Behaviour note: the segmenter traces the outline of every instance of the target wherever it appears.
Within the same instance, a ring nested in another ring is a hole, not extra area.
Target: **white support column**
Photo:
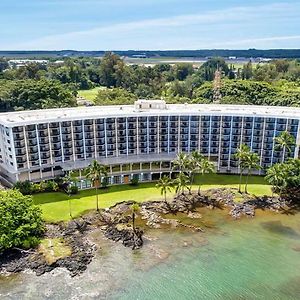
[[[49,146],[50,158],[50,162],[52,166],[53,164],[53,156],[52,149],[51,134],[50,129],[50,125],[48,122],[47,126],[48,136]]]
[[[73,158],[74,163],[76,160],[75,148],[74,135],[73,123],[71,120],[71,136],[72,142]]]
[[[240,141],[239,146],[243,144],[243,137],[244,123],[244,117],[242,117],[242,124],[241,128]],[[240,158],[239,161],[238,166],[238,170],[240,173]]]
[[[60,137],[61,146],[62,156],[62,162],[63,162],[65,161],[64,156],[64,148],[63,144],[62,131],[61,122],[59,122]]]
[[[192,152],[190,151],[191,143],[191,115],[189,115],[189,119],[188,134],[188,153]]]
[[[25,149],[26,153],[27,165],[28,169],[30,169],[30,164],[29,155],[27,141],[26,130],[24,125],[23,128],[23,133],[24,137]]]
[[[84,120],[82,120],[82,127],[83,141],[84,154],[84,158],[85,160],[87,159],[86,152],[86,148],[85,135]]]
[[[96,119],[93,119],[93,125],[94,141],[94,148],[95,158],[96,160],[98,156],[97,147],[97,138],[96,134],[97,136],[96,123]]]
[[[149,116],[147,116],[147,152],[149,155]]]
[[[252,126],[251,140],[250,144],[251,142],[250,146],[251,144],[250,148],[251,152],[253,149],[253,145],[254,133],[255,127],[254,129],[255,125],[255,117],[253,117]]]
[[[181,145],[180,146],[181,140],[181,119],[179,115],[178,117],[178,153],[180,153]]]
[[[167,143],[168,147],[167,145],[168,149],[168,155],[170,152],[170,115],[169,114],[168,119],[167,123],[168,121],[167,125],[168,123],[167,129],[168,127],[167,131],[167,135],[168,139]]]
[[[125,123],[126,129],[125,128],[126,134],[126,153],[128,157],[129,154],[129,143],[128,132],[129,134],[128,129],[128,119],[126,116],[125,121],[126,119]]]
[[[266,122],[266,118],[264,118],[263,129],[262,141],[261,146],[260,162],[260,166],[262,167],[262,162],[264,147],[265,132]],[[259,171],[259,174],[261,174],[261,168]]]
[[[157,152],[159,155],[160,151],[160,118],[161,117],[157,116]]]
[[[273,165],[274,155],[275,145],[276,131],[277,127],[277,123],[278,119],[276,118],[275,117],[275,122],[273,136],[272,147],[271,162],[271,166]]]
[[[296,146],[295,150],[294,157],[296,160],[299,156],[299,152],[300,142],[300,120],[298,120],[298,127],[296,141]]]
[[[41,159],[40,146],[39,135],[38,131],[37,124],[35,124],[36,135],[37,143],[38,151],[39,163],[40,168],[42,164]]]
[[[210,116],[209,125],[209,136],[208,151],[208,159],[210,159],[211,153],[211,134],[212,120],[212,116]]]
[[[139,155],[139,124],[138,117],[136,117],[136,154]]]
[[[221,165],[220,167],[221,162],[221,158],[222,152],[221,154],[222,148],[222,131],[223,127],[222,129],[223,118],[224,117],[220,116],[220,122],[219,137],[219,144],[218,159],[218,170],[219,172]]]
[[[228,159],[228,163],[227,168],[230,169],[231,169],[230,163],[231,161],[232,144],[232,138],[233,122],[233,116],[231,116],[230,132],[229,150]]]
[[[115,118],[115,130],[116,146],[116,154],[117,158],[119,156],[119,152],[118,139],[118,125],[117,118]]]
[[[239,145],[243,144],[243,137],[244,123],[244,117],[243,115],[242,120],[241,133],[240,137],[240,141]]]
[[[11,142],[12,154],[13,158],[12,156],[14,166],[14,170],[16,171],[18,170],[18,166],[16,158],[15,139],[14,141],[13,129],[11,127],[7,129],[9,130],[9,137]],[[18,182],[18,174],[16,174],[16,178]]]
[[[282,162],[286,161],[285,160],[286,148],[284,147],[283,149]],[[285,131],[288,131],[288,121],[290,120],[286,119],[286,126]]]
[[[198,139],[199,137],[198,142],[198,151],[201,152],[201,133],[202,135],[201,130],[201,124],[202,120],[201,119],[201,114],[199,117],[199,125],[198,123],[199,128]]]
[[[104,119],[104,128],[105,142],[105,156],[107,157],[108,156],[107,145],[107,130],[106,123],[106,119]]]

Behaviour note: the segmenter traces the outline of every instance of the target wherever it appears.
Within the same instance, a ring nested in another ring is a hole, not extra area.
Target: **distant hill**
[[[259,50],[255,49],[241,50],[212,49],[210,50],[181,50],[159,51],[137,51],[133,50],[121,51],[112,51],[122,56],[135,57],[175,57],[196,57],[203,58],[219,56],[222,57],[255,58],[268,58],[272,59],[279,58],[292,58],[290,59],[300,58],[300,49],[281,49]],[[64,50],[59,51],[0,51],[0,57],[21,58],[45,58],[54,57],[58,58],[67,57],[95,57],[102,56],[106,51],[86,51]]]

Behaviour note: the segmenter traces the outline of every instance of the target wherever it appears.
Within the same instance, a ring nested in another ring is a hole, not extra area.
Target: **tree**
[[[300,200],[300,159],[290,159],[284,162],[276,164],[268,169],[266,177],[267,182],[271,184],[273,187],[274,192],[278,193],[281,199],[288,200],[300,203],[299,198]]]
[[[69,214],[71,219],[73,219],[72,212],[71,200],[72,190],[72,186],[77,183],[78,179],[77,178],[72,171],[71,171],[67,173],[63,179],[63,183],[65,187],[65,190],[69,197],[68,201],[69,203]]]
[[[131,208],[132,218],[132,225],[133,231],[135,234],[136,230],[135,223],[136,215],[139,211],[139,209],[140,209],[138,204],[137,203],[133,203],[135,204],[132,204]]]
[[[200,162],[198,167],[198,171],[201,176],[204,176],[204,174],[210,174],[215,172],[215,167],[214,163],[209,161],[207,158],[203,158]],[[201,183],[199,182],[198,190],[198,194],[200,194]]]
[[[124,89],[120,88],[108,89],[101,89],[99,90],[95,100],[95,104],[100,105],[120,105],[133,104],[136,99],[137,101],[137,97],[133,94],[129,92]]]
[[[172,162],[173,164],[173,169],[177,170],[181,173],[183,172],[187,172],[190,166],[190,160],[187,154],[180,152],[177,156],[177,158]]]
[[[34,205],[33,201],[31,196],[25,196],[16,190],[0,191],[0,216],[1,214],[0,223],[0,253],[7,249],[15,247],[28,248],[33,247],[37,245],[40,237],[44,231],[44,226],[42,218],[42,212],[40,208]]]
[[[197,151],[193,151],[190,156],[190,167],[191,175],[190,182],[191,180],[191,185],[190,190],[192,187],[192,185],[194,181],[194,177],[196,172],[199,171],[200,167],[201,164],[204,158],[204,157],[201,153]]]
[[[178,176],[174,181],[175,188],[176,194],[182,193],[180,194],[184,195],[185,193],[185,189],[186,189],[190,190],[189,183],[190,185],[190,180],[188,176],[182,172],[180,172]]]
[[[292,147],[293,146],[296,144],[296,141],[293,135],[292,135],[287,131],[283,131],[281,134],[276,137],[275,138],[275,143],[279,149],[281,149],[283,152],[282,162],[284,161],[286,152],[291,153]]]
[[[250,153],[251,152],[249,147],[247,145],[243,144],[241,144],[234,155],[235,159],[237,159],[238,160],[240,176],[239,177],[239,193],[241,193],[241,191],[242,177],[244,172],[247,167],[245,163]]]
[[[287,186],[287,182],[286,181],[287,175],[286,168],[281,164],[275,164],[267,170],[267,173],[265,177],[266,181],[271,185],[272,185],[272,194],[274,191],[279,192],[280,199],[281,198],[282,190]]]
[[[74,94],[68,87],[63,85],[57,81],[49,80],[17,80],[15,81],[0,81],[0,110],[3,111],[38,109],[53,108],[77,106]]]
[[[260,159],[258,154],[253,152],[250,152],[246,157],[246,159],[243,164],[248,171],[247,172],[245,188],[245,193],[248,193],[247,189],[248,185],[248,180],[250,176],[253,169],[259,170],[260,168],[260,167],[259,163]]]
[[[171,192],[173,187],[173,182],[169,176],[164,175],[163,177],[159,179],[158,183],[156,184],[156,188],[160,189],[161,195],[165,196],[164,197],[165,202],[167,203],[167,192]]]
[[[88,178],[86,179],[90,179],[95,189],[96,197],[96,210],[99,211],[98,191],[99,186],[100,188],[101,182],[101,178],[107,176],[107,173],[106,166],[105,166],[101,164],[96,160],[94,160],[90,165],[88,168],[86,177]]]

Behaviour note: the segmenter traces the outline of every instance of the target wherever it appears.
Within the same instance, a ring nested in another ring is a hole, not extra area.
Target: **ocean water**
[[[125,248],[121,245],[105,240],[99,232],[93,232],[90,237],[99,247],[92,263],[88,266],[88,270],[80,276],[71,278],[66,270],[58,269],[51,273],[38,277],[31,272],[0,278],[0,299],[167,299],[300,299],[300,214],[292,215],[279,214],[268,212],[258,212],[256,217],[252,219],[245,218],[235,221],[230,218],[226,210],[217,210],[199,209],[202,216],[200,224],[205,228],[205,233],[194,233],[187,230],[178,229],[166,230],[150,230],[146,232],[146,240],[143,248],[135,251]]]

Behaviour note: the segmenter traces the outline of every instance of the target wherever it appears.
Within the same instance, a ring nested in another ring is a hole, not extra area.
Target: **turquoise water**
[[[174,230],[170,231],[152,230],[146,233],[148,239],[143,249],[133,252],[120,245],[104,240],[98,232],[94,232],[91,237],[101,248],[85,273],[78,277],[72,278],[63,270],[55,270],[53,273],[38,277],[31,273],[24,274],[2,278],[0,282],[0,299],[173,299],[300,299],[300,215],[286,215],[260,212],[255,219],[230,220],[225,211],[215,210],[211,211],[202,209],[202,219],[206,227],[206,233],[193,233],[186,231]]]

